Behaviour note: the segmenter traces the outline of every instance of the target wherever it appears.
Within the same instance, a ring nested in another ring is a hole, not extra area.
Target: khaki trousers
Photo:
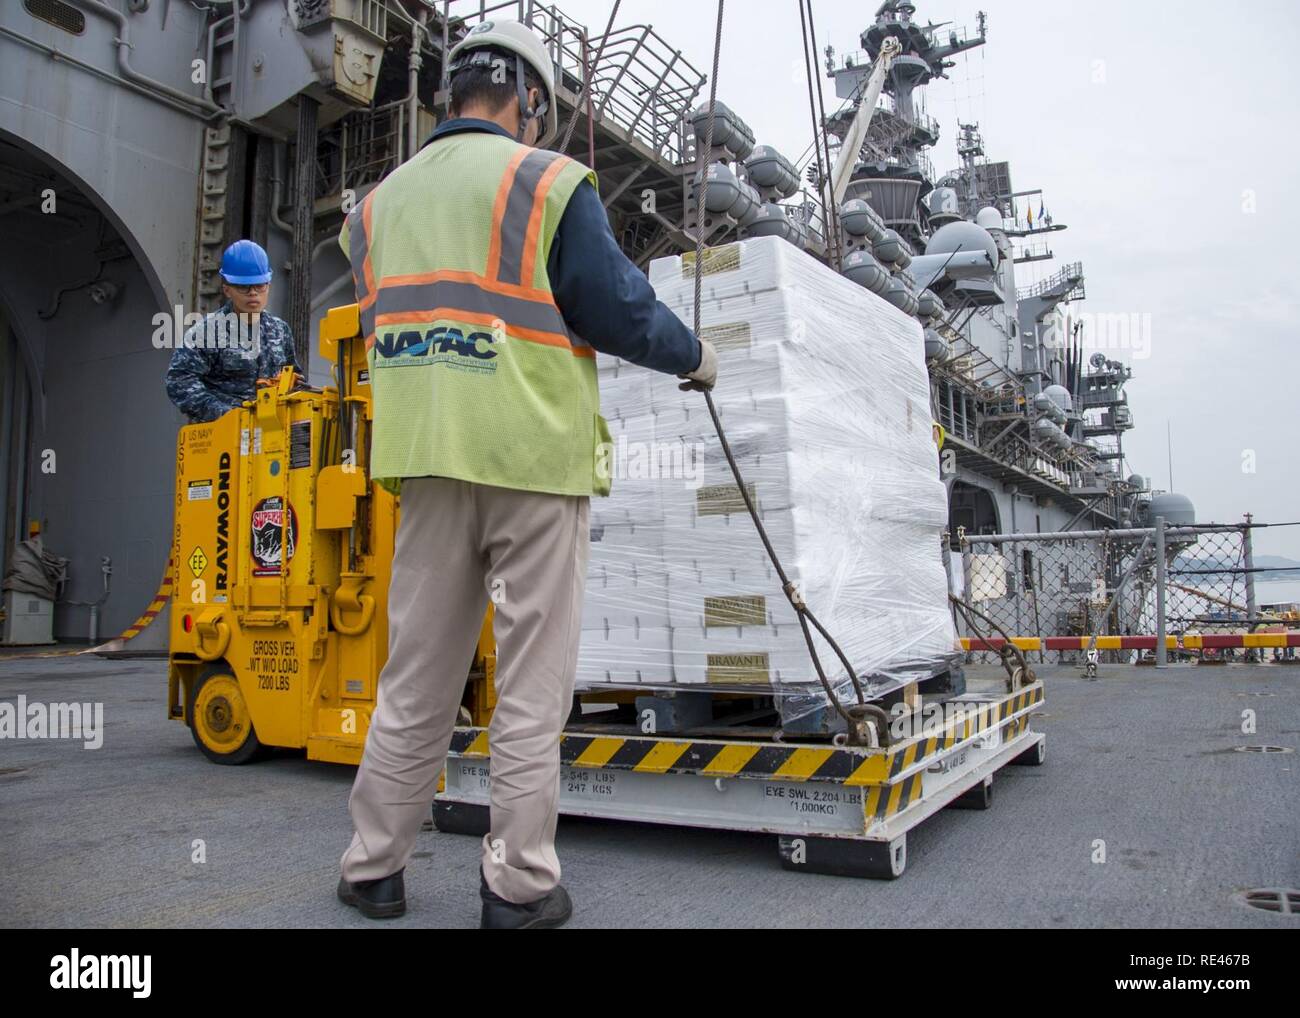
[[[404,479],[389,596],[389,655],[378,682],[377,702],[348,804],[356,833],[341,859],[342,876],[351,881],[382,878],[406,866],[423,821],[428,820],[489,596],[495,607],[494,628],[498,651],[497,703],[489,725],[491,828],[482,845],[482,867],[490,889],[516,904],[536,900],[557,885],[561,870],[554,846],[560,778],[559,737],[571,709],[589,542],[589,497],[530,492],[429,477]]]

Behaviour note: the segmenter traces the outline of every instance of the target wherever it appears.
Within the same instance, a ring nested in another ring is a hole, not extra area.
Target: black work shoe
[[[564,886],[558,885],[546,895],[532,902],[521,904],[512,903],[491,891],[480,868],[480,893],[482,904],[480,929],[532,929],[553,928],[561,926],[572,916],[572,903]]]
[[[404,886],[404,868],[391,875],[378,879],[350,882],[341,876],[337,891],[338,898],[346,904],[357,908],[367,918],[391,918],[403,915],[406,909]]]

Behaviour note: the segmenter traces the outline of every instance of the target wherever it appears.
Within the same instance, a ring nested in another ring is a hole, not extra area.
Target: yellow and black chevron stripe
[[[1025,709],[1043,701],[1043,689],[1039,685],[984,709],[963,725],[952,725],[943,733],[915,742],[895,755],[890,762],[890,771],[885,783],[867,785],[864,813],[881,821],[902,811],[921,797],[924,766],[900,780],[898,775],[941,750],[951,749],[955,745],[1004,722],[1003,741],[1011,740],[1028,729],[1030,713]]]
[[[906,742],[891,748],[887,754],[873,756],[864,761],[846,784],[869,784],[892,780],[941,751],[946,751],[1021,712],[1042,702],[1044,694],[1042,684],[1036,684],[1015,695],[1002,700],[985,704],[969,703],[965,720],[948,722],[941,731]]]
[[[173,578],[173,560],[169,559],[160,585],[151,602],[139,618],[119,635],[118,639],[125,641],[131,639],[153,622],[157,615],[162,611],[172,594]]]
[[[694,773],[714,777],[755,777],[793,781],[812,780],[844,782],[861,762],[860,751],[827,747],[792,746],[755,742],[706,742],[658,737],[618,737],[565,733],[561,738],[561,761],[564,766],[619,769],[643,773]],[[458,728],[452,738],[451,753],[468,757],[488,757],[487,730]]]
[[[881,820],[894,815],[906,808],[920,798],[922,787],[922,772],[918,772],[909,778],[886,785],[874,785],[867,787],[864,813],[866,817]]]
[[[1040,683],[1001,701],[972,706],[971,715],[962,724],[950,723],[944,731],[887,748],[793,746],[772,743],[701,741],[649,736],[621,737],[566,733],[561,736],[561,764],[581,768],[610,768],[641,773],[698,774],[711,777],[739,777],[794,781],[821,781],[853,786],[873,786],[888,797],[880,806],[892,813],[911,803],[920,792],[920,771],[900,777],[942,750],[950,749],[1044,699]],[[490,756],[486,728],[456,728],[449,751],[455,756],[482,758]],[[1014,721],[1016,734],[1027,728],[1027,714]]]

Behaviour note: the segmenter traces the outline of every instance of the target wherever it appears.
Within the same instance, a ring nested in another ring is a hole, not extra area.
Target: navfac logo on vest
[[[498,353],[492,346],[497,340],[491,332],[481,331],[465,334],[456,327],[439,326],[422,331],[415,329],[395,330],[377,334],[373,349],[376,357],[375,368],[444,364],[454,369],[478,372],[493,372],[496,368],[495,359]]]

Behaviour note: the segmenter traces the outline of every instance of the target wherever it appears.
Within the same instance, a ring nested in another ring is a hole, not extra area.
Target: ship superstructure
[[[1066,227],[1047,212],[1040,189],[1015,190],[1010,163],[988,159],[977,123],[952,124],[960,166],[940,175],[933,170],[929,150],[939,141],[940,125],[924,111],[922,88],[953,65],[952,57],[987,42],[987,18],[979,12],[975,32],[918,21],[913,3],[888,0],[860,35],[861,51],[826,61],[845,109],[829,119],[828,129],[839,138],[886,40],[897,40],[901,51],[893,59],[869,133],[859,153],[848,194],[866,200],[888,230],[896,231],[920,266],[906,282],[915,290],[925,287],[943,302],[943,312],[927,319],[934,410],[955,458],[949,475],[951,527],[973,533],[1066,530],[1085,519],[1100,527],[1125,520],[1146,486],[1141,477],[1122,478],[1120,436],[1133,424],[1123,387],[1130,369],[1100,354],[1083,362],[1081,328],[1068,309],[1085,296],[1083,265],[1072,261],[1040,281],[1020,283],[1016,266],[1054,258],[1047,240]],[[969,272],[949,268],[928,279],[933,257],[986,251],[991,271]]]
[[[345,211],[414,152],[446,110],[445,53],[477,23],[495,17],[520,18],[541,32],[554,59],[567,152],[595,166],[616,237],[637,264],[696,246],[696,182],[710,175],[702,230],[711,246],[750,236],[781,236],[918,318],[925,328],[934,420],[942,425],[953,535],[1114,525],[1129,518],[1145,485],[1122,477],[1121,435],[1132,423],[1124,390],[1130,369],[1103,355],[1084,361],[1072,305],[1084,296],[1083,270],[1076,262],[1031,285],[1017,280],[1017,265],[1052,257],[1045,243],[1065,226],[1052,221],[1037,190],[1013,190],[1010,165],[987,159],[977,124],[941,125],[925,112],[924,86],[988,36],[983,14],[972,32],[920,22],[908,2],[883,2],[849,54],[824,59],[842,107],[825,111],[825,155],[847,174],[838,196],[831,166],[779,152],[724,97],[716,109],[712,151],[701,151],[708,100],[704,71],[648,24],[587,26],[551,4],[381,0],[251,0],[189,4],[129,0],[21,0],[0,9],[0,217],[9,242],[0,253],[0,357],[4,361],[0,522],[4,548],[36,531],[69,562],[69,584],[53,625],[59,637],[84,638],[93,616],[101,636],[126,628],[155,593],[173,550],[187,582],[195,567],[216,568],[171,545],[177,416],[161,386],[178,323],[218,302],[217,261],[231,240],[249,236],[269,249],[275,271],[270,309],[288,320],[317,384],[330,376],[308,342],[324,309],[352,299],[351,274],[334,240]],[[938,175],[929,155],[942,130],[956,130],[959,167]],[[859,146],[847,142],[863,105],[870,114]]]

